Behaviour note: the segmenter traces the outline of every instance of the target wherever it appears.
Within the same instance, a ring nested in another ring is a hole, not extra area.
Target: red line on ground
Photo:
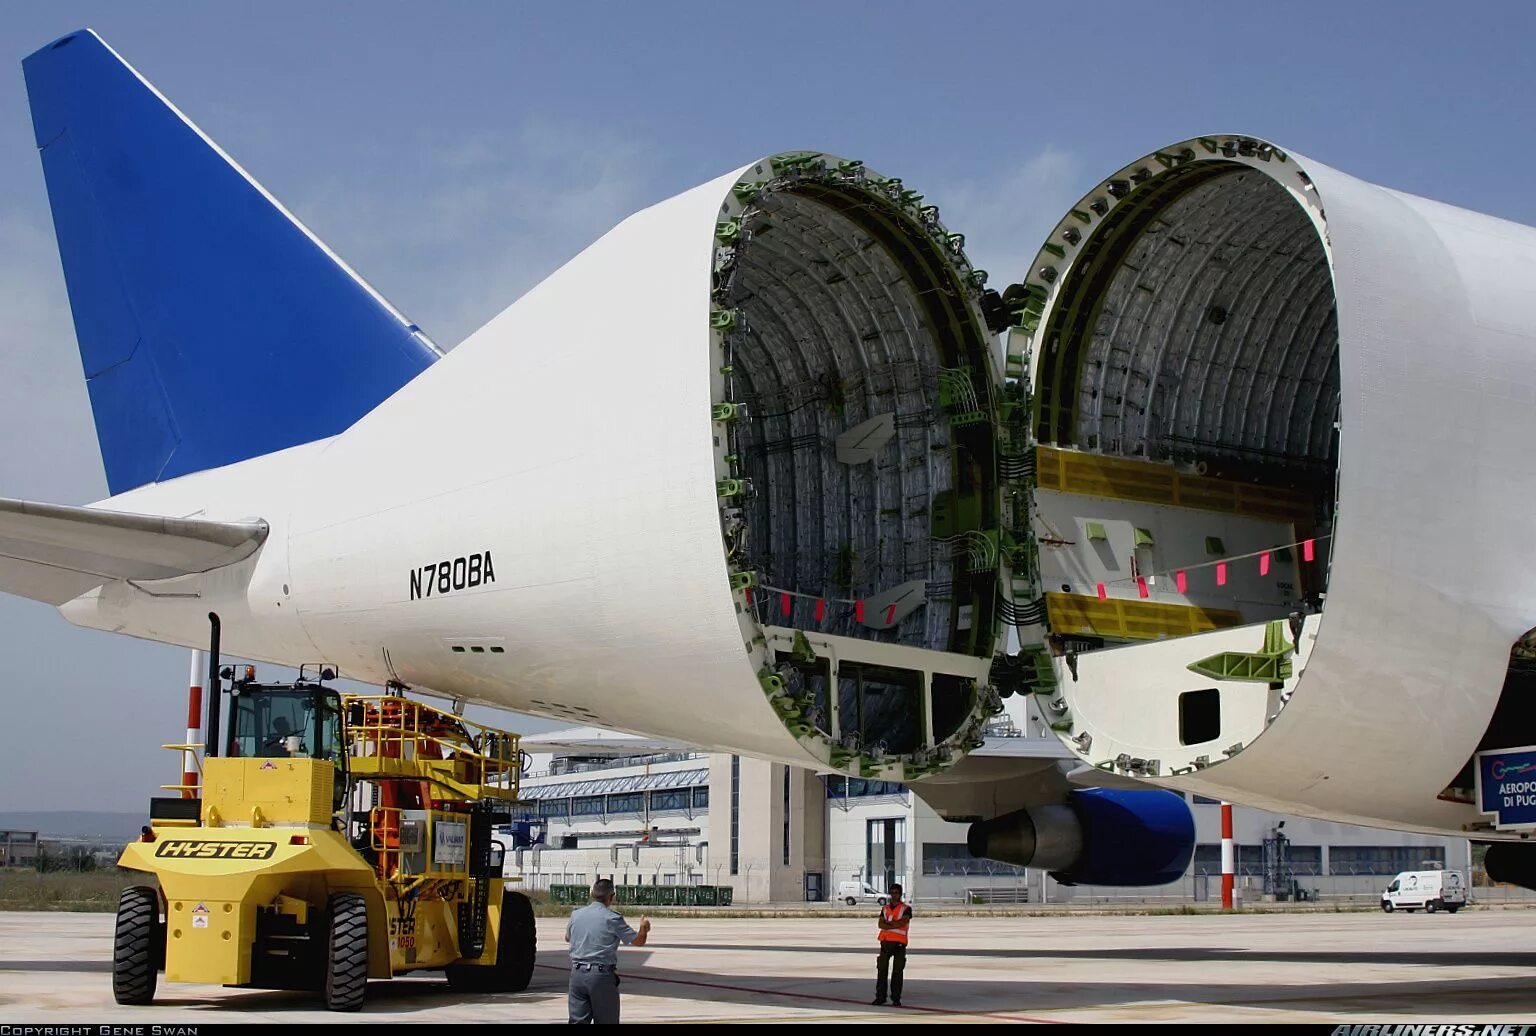
[[[642,980],[753,994],[815,1000],[865,1007],[876,1006],[860,1000],[821,994],[801,993],[701,981],[663,978],[642,973],[624,972],[625,977]],[[982,1016],[1044,1024],[1069,1024],[1063,1020],[1016,1015],[993,1011],[970,1011],[911,1005],[906,1005],[896,1010],[919,1011],[945,1015]],[[537,967],[569,973],[570,969],[539,963]]]

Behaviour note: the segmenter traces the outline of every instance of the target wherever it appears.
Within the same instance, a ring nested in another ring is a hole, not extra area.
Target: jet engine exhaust
[[[1195,841],[1194,821],[1182,796],[1159,790],[1138,791],[1091,789],[1071,792],[1067,803],[1036,806],[971,825],[966,843],[973,856],[1049,871],[1061,884],[1142,886],[1166,884],[1180,879],[1189,865]]]

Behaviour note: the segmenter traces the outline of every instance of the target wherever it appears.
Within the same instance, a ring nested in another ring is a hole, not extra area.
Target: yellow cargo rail
[[[1081,634],[1126,640],[1146,640],[1171,638],[1241,625],[1243,621],[1240,612],[1191,606],[1111,598],[1104,601],[1095,596],[1048,592],[1045,596],[1050,629],[1057,634]]]
[[[1314,514],[1313,500],[1304,492],[1181,473],[1168,464],[1038,446],[1037,451],[1037,487],[1075,494],[1189,508],[1311,525]]]

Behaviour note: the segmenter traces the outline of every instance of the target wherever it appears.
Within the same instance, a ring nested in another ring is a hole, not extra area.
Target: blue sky
[[[454,344],[627,214],[772,151],[811,148],[859,158],[925,193],[999,286],[1012,280],[1064,209],[1101,177],[1153,148],[1203,133],[1247,132],[1374,182],[1536,224],[1529,170],[1536,165],[1536,95],[1528,75],[1536,5],[1392,3],[909,3],[297,3],[11,3],[0,9],[0,276],[0,495],[81,503],[105,494],[18,63],[47,40],[90,25],[402,310],[446,346]],[[185,652],[71,628],[45,605],[0,598],[0,779],[0,809],[136,809],[176,765],[154,746],[182,736]],[[61,764],[60,748],[111,761],[109,772]]]

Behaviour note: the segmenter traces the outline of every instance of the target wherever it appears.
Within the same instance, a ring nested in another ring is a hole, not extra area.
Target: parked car
[[[838,898],[850,906],[856,905],[862,901],[867,902],[872,901],[881,906],[885,906],[888,896],[883,892],[878,890],[866,882],[856,880],[840,882],[838,886]]]
[[[1461,872],[1451,870],[1403,871],[1395,877],[1382,894],[1381,901],[1383,911],[1403,910],[1409,912],[1422,908],[1428,913],[1444,910],[1449,913],[1454,913],[1467,903],[1467,884]]]

